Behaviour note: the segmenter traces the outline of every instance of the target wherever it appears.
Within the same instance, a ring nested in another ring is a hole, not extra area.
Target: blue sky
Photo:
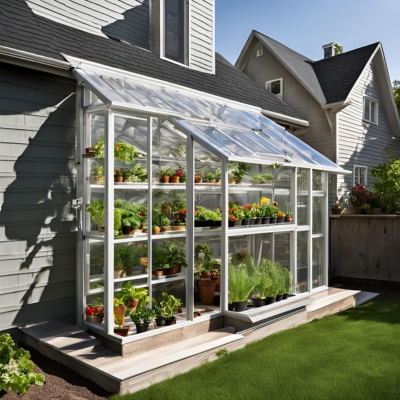
[[[253,29],[257,30],[313,60],[323,59],[322,45],[335,41],[339,42],[343,47],[345,52],[377,42],[382,42],[385,56],[391,80],[400,79],[400,49],[399,30],[400,0],[336,0],[335,2],[319,0],[216,0],[216,50],[231,62],[235,62],[249,35]]]

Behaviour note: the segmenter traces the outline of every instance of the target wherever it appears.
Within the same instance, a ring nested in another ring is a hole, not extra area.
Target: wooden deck
[[[261,339],[273,333],[294,327],[325,315],[332,314],[356,305],[357,291],[332,288],[313,297],[314,301],[295,308],[290,312],[275,314],[255,323],[230,317],[224,317],[224,328],[201,333],[195,336],[185,337],[181,332],[176,335],[181,337],[179,342],[166,340],[162,342],[163,334],[158,337],[156,347],[153,340],[148,341],[150,346],[146,349],[146,339],[140,341],[142,348],[147,350],[143,352],[128,352],[130,356],[125,356],[104,346],[100,340],[79,327],[69,324],[50,322],[21,327],[22,341],[26,343],[50,358],[60,362],[113,393],[125,393],[138,391],[154,383],[188,371],[206,361],[215,359],[217,350],[224,349],[230,352],[243,347],[249,343]]]

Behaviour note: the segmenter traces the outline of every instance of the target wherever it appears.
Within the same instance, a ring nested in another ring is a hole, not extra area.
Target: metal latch
[[[76,212],[76,224],[78,228],[78,230],[82,230],[82,211],[83,199],[81,196],[80,198],[74,199],[72,201],[72,208],[74,208]]]

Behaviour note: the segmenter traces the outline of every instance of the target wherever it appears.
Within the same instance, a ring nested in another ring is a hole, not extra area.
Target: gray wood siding
[[[21,68],[0,64],[0,259],[0,331],[35,321],[56,319],[63,321],[75,322],[76,298],[76,235],[75,214],[71,208],[71,199],[75,197],[75,81]]]
[[[388,122],[387,116],[383,105],[379,80],[374,65],[373,60],[366,68],[350,96],[352,104],[344,109],[339,114],[339,165],[346,169],[353,171],[353,165],[368,166],[367,184],[371,186],[374,180],[370,173],[371,169],[379,164],[389,162],[392,156],[396,157],[400,157],[400,141],[392,139],[392,132]],[[379,101],[378,116],[378,125],[363,123],[363,100],[365,95]],[[353,175],[339,176],[338,183],[339,183],[338,190],[340,196],[347,192],[351,188],[353,181]]]
[[[280,62],[268,49],[264,47],[262,56],[256,58],[256,53],[261,43],[257,40],[251,44],[251,55],[243,72],[244,72],[264,88],[267,81],[283,78],[283,100],[300,115],[309,122],[309,126],[295,131],[294,133],[297,137],[330,159],[335,162],[336,158],[335,137],[331,133],[327,119],[323,110],[320,105],[298,81]],[[336,198],[336,191],[335,187],[329,186],[329,204],[333,203]]]
[[[192,0],[190,3],[190,17],[189,46],[189,64],[190,68],[207,73],[214,73],[214,65],[215,61],[214,56],[214,0]]]
[[[27,3],[35,14],[52,20],[59,23],[97,35],[110,37],[114,39],[125,41],[129,43],[146,49],[150,49],[149,36],[149,0],[109,0],[105,1],[87,0],[26,0]]]

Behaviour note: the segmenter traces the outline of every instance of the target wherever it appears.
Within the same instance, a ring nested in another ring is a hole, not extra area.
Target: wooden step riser
[[[114,351],[124,357],[132,357],[142,353],[162,347],[168,344],[177,344],[184,340],[189,339],[208,332],[217,330],[224,327],[224,321],[223,317],[220,317],[189,326],[162,333],[158,335],[146,338],[122,345],[116,342],[114,342],[96,334],[95,332],[89,330],[89,333],[97,337],[102,343],[106,347]]]
[[[325,316],[338,313],[341,311],[354,307],[355,307],[356,303],[355,296],[351,296],[349,297],[333,303],[327,306],[322,308],[308,313],[307,318],[309,322],[315,319],[319,319]]]
[[[94,382],[108,391],[112,393],[118,393],[120,390],[120,383],[118,380],[114,380],[98,371],[87,366],[81,363],[75,359],[48,345],[22,332],[21,333],[21,338],[22,342],[30,346],[45,356],[64,365],[74,371]]]

